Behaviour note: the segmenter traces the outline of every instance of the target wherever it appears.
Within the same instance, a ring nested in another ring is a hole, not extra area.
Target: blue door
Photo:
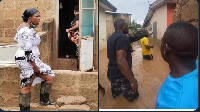
[[[96,19],[96,15],[95,11],[97,6],[96,0],[80,0],[79,2],[80,12],[80,16],[79,20],[80,24],[79,29],[80,34],[79,51],[79,67],[81,71],[85,71],[89,70],[93,68],[93,60],[95,37],[95,33]]]

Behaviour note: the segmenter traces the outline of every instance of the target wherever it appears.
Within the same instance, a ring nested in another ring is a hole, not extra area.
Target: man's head
[[[118,19],[114,22],[114,26],[116,31],[119,30],[123,32],[124,34],[128,34],[128,25],[124,19]]]
[[[172,62],[172,58],[176,57],[178,59],[187,59],[196,60],[198,53],[198,30],[196,27],[189,23],[183,22],[178,22],[171,24],[166,30],[162,39],[162,41],[160,51],[161,49],[161,54],[164,60],[169,63],[171,60]]]
[[[76,5],[74,8],[74,13],[75,15],[79,13],[79,5]]]

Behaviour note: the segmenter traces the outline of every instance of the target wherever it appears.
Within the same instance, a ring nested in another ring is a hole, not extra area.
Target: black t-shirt
[[[129,37],[121,32],[116,31],[116,32],[113,33],[109,38],[107,42],[107,56],[109,60],[108,67],[107,75],[109,79],[113,79],[124,78],[123,74],[122,74],[117,65],[116,58],[116,51],[119,50],[126,50],[127,52],[127,57],[126,57],[128,64],[131,70],[132,64],[132,59],[131,52],[132,48],[130,44]]]

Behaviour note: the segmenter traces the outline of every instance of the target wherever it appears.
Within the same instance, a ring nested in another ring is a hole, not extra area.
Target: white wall
[[[152,32],[153,30],[153,23],[157,21],[157,39],[161,39],[167,27],[167,5],[166,4],[156,9],[154,13],[152,19],[151,17],[150,23],[152,26]]]
[[[106,33],[106,14],[104,9],[100,7],[99,8],[99,50],[101,50],[107,48],[107,44]]]

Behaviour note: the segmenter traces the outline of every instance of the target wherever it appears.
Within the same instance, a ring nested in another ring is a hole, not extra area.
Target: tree
[[[137,28],[141,28],[143,26],[139,24],[135,21],[137,20],[132,20],[132,21],[131,25],[134,36],[137,32]]]

